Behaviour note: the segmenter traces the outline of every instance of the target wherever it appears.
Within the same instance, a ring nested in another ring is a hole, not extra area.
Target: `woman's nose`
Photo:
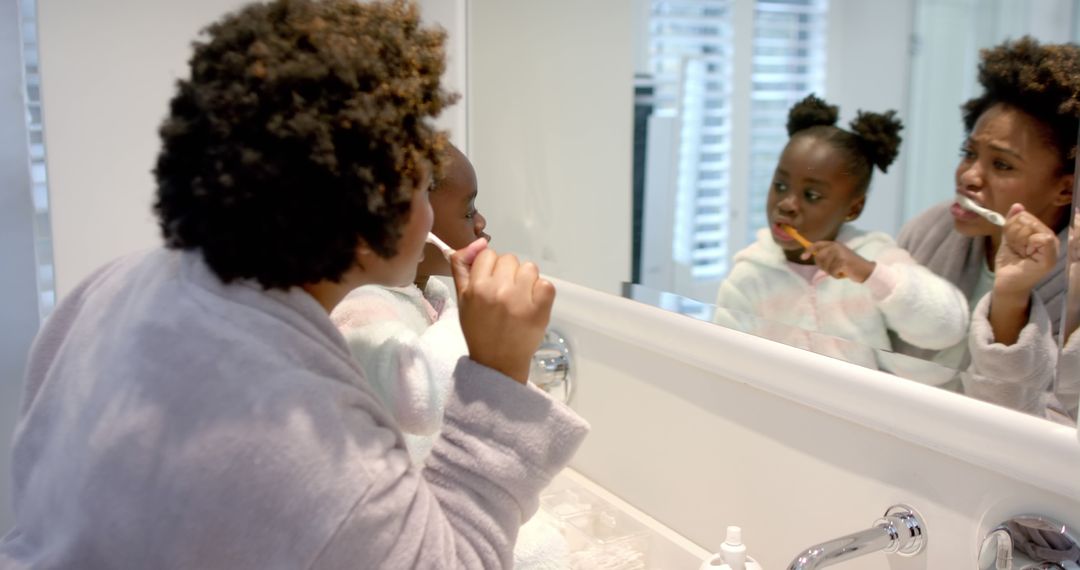
[[[964,187],[977,188],[982,186],[982,174],[977,161],[973,161],[966,166],[962,166],[959,175],[959,184]]]

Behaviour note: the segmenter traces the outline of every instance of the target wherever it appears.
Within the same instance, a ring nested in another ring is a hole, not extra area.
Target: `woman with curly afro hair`
[[[444,68],[443,32],[421,27],[417,8],[403,1],[278,0],[249,6],[212,24],[198,43],[163,126],[155,208],[167,246],[114,261],[93,274],[62,301],[40,332],[30,355],[25,399],[14,445],[14,529],[0,541],[0,568],[316,568],[507,567],[519,525],[535,511],[538,493],[568,461],[588,430],[583,420],[525,384],[529,365],[549,318],[555,291],[533,265],[495,254],[481,238],[450,257],[468,355],[457,360],[441,433],[423,466],[411,465],[399,425],[368,381],[327,314],[349,291],[364,284],[403,285],[412,282],[433,219],[427,191],[443,160],[446,138],[430,122],[452,99],[438,84]]]
[[[756,242],[735,255],[734,266],[718,291],[716,321],[769,338],[874,368],[882,368],[899,373],[895,361],[881,361],[871,348],[891,350],[890,331],[918,346],[943,349],[965,337],[968,323],[968,305],[956,288],[918,264],[885,233],[860,231],[849,224],[863,212],[874,168],[885,172],[899,154],[901,123],[892,110],[884,113],[859,112],[848,130],[837,126],[838,109],[811,94],[790,109],[787,126],[791,138],[780,155],[766,202],[767,227],[759,230]],[[917,317],[919,313],[935,314],[934,320]]]
[[[1064,251],[1060,244],[1065,236],[1074,186],[1077,132],[1080,127],[1080,47],[1074,44],[1042,44],[1029,36],[982,51],[978,77],[984,93],[962,105],[967,137],[962,143],[955,178],[956,198],[928,210],[905,226],[898,241],[919,261],[961,288],[973,307],[969,340],[938,354],[904,349],[963,371],[960,375],[965,394],[1040,416],[1059,417],[1060,412],[1075,414],[1077,398],[1060,402],[1051,389],[1058,353],[1057,342],[1066,284]],[[1002,228],[960,204],[967,200],[1001,215],[1005,220]]]

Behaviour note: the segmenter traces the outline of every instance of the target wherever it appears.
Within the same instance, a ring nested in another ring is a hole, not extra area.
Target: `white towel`
[[[555,521],[543,511],[539,511],[521,527],[514,550],[514,570],[566,570],[570,567],[568,543],[560,531]]]

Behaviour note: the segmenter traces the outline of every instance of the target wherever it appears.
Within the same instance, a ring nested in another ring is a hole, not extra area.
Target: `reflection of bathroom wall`
[[[525,0],[472,0],[469,5],[470,152],[478,173],[480,192],[478,207],[486,215],[495,248],[514,251],[539,262],[546,272],[613,293],[630,275],[631,133],[633,117],[632,18],[625,1]]]
[[[595,298],[593,293],[561,282],[553,325],[566,335],[574,352],[577,389],[573,406],[594,428],[572,463],[573,468],[708,550],[719,549],[726,525],[741,525],[748,550],[767,568],[785,568],[797,552],[815,543],[867,528],[892,503],[907,503],[923,514],[929,533],[928,553],[912,560],[889,559],[881,553],[844,563],[851,570],[926,570],[975,568],[976,548],[985,530],[1014,514],[1036,512],[1080,527],[1080,448],[1071,429],[754,338],[622,299]],[[828,407],[808,399],[794,400],[764,390],[766,375],[782,385],[804,384],[817,394],[830,394],[843,378],[856,381]],[[838,418],[841,399],[858,412]],[[682,359],[671,345],[683,345],[691,356]],[[738,368],[739,376],[716,373],[720,368]],[[913,394],[924,399],[916,407],[908,398]]]
[[[0,534],[6,532],[13,520],[8,496],[10,485],[10,443],[14,430],[15,420],[22,391],[22,377],[28,348],[39,323],[35,257],[34,252],[34,207],[31,197],[30,164],[21,54],[22,42],[20,32],[20,2],[2,2],[0,6],[0,269],[0,404]]]
[[[845,125],[854,118],[857,110],[883,111],[894,108],[907,125],[899,157],[886,174],[875,171],[866,209],[855,225],[863,229],[883,231],[895,236],[903,220],[899,216],[904,182],[905,162],[912,151],[911,134],[913,128],[908,121],[909,49],[914,0],[830,0],[828,68],[826,74],[826,97],[841,108],[841,123]]]

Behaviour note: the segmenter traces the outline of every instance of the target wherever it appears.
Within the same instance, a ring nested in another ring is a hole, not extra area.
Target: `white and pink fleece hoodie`
[[[875,349],[891,350],[890,331],[911,344],[930,349],[944,349],[963,341],[967,335],[970,316],[967,300],[955,286],[918,264],[885,233],[862,231],[845,225],[836,239],[877,266],[865,283],[833,278],[819,269],[808,279],[799,273],[772,238],[767,228],[759,231],[756,242],[735,255],[733,268],[719,289],[715,321],[735,329],[874,368],[881,368],[901,373],[875,355]]]
[[[414,285],[403,287],[362,286],[350,292],[331,313],[331,319],[345,338],[350,351],[385,404],[399,422],[411,457],[416,465],[424,462],[440,429],[455,362],[469,353],[460,326],[454,293],[437,278],[430,278],[424,292]]]

